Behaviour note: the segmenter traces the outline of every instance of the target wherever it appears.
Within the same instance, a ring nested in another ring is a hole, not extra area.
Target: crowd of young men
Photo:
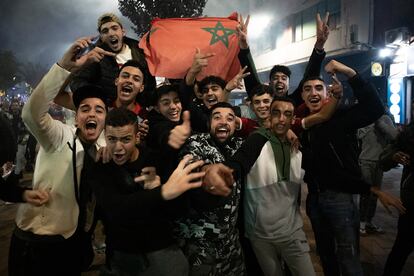
[[[329,33],[328,16],[323,20],[317,15],[317,40],[302,81],[294,93],[288,94],[290,73],[289,67],[278,65],[271,70],[268,85],[259,83],[247,42],[247,21],[240,17],[238,30],[242,69],[229,83],[217,76],[209,76],[196,83],[197,74],[207,65],[210,55],[196,50],[193,63],[180,85],[163,84],[155,89],[155,81],[136,42],[126,37],[121,21],[114,14],[105,14],[97,20],[101,40],[93,50],[80,56],[79,52],[92,44],[92,37],[79,38],[44,77],[24,107],[22,114],[23,121],[40,145],[31,191],[12,188],[9,183],[2,183],[2,193],[16,201],[26,201],[18,210],[9,253],[9,275],[78,275],[90,265],[93,258],[91,239],[97,219],[102,221],[106,237],[106,261],[100,275],[251,275],[255,264],[246,259],[250,252],[243,242],[247,237],[263,275],[282,275],[288,271],[293,275],[315,275],[299,209],[302,178],[308,183],[307,213],[310,218],[325,275],[362,275],[358,238],[359,220],[352,194],[374,194],[387,206],[392,205],[404,212],[400,201],[372,186],[362,178],[354,145],[356,130],[373,123],[383,115],[384,109],[375,90],[352,69],[336,61],[331,61],[324,67],[334,81],[330,87],[319,77],[325,53],[323,49]],[[235,108],[227,102],[228,93],[240,85],[244,78],[256,121],[238,117]],[[347,77],[358,103],[348,110],[336,111],[343,89],[335,74],[342,74]],[[75,110],[75,126],[68,125],[52,118],[48,113],[49,103],[55,101]],[[72,90],[68,95],[63,91],[68,82]],[[300,151],[296,148],[298,135],[302,144]],[[194,89],[200,94],[199,98],[194,95]]]

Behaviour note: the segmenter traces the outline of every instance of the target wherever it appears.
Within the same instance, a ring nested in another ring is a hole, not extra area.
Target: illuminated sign
[[[405,93],[404,78],[392,78],[388,79],[388,83],[387,96],[389,109],[390,113],[394,116],[395,123],[405,123]]]
[[[383,66],[381,63],[377,62],[372,62],[371,65],[371,75],[376,77],[381,76],[385,75],[382,73],[384,73]]]

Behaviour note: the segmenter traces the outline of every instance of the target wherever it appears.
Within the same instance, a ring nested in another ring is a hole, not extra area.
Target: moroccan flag
[[[151,23],[151,29],[141,39],[139,45],[144,51],[151,75],[176,79],[181,79],[185,77],[186,73],[191,66],[196,52],[196,48],[199,48],[201,53],[215,53],[215,56],[208,58],[208,65],[198,74],[197,79],[200,80],[206,76],[211,75],[219,76],[228,81],[234,77],[240,70],[240,64],[237,56],[239,51],[238,40],[236,35],[237,17],[237,13],[234,13],[227,18],[215,17],[154,19]]]

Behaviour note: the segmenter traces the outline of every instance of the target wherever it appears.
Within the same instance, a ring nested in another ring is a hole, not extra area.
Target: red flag
[[[236,31],[237,21],[237,13],[234,13],[227,18],[221,17],[181,18],[155,19],[151,22],[152,26],[150,31],[145,34],[140,41],[139,45],[144,51],[149,68],[152,75],[157,76],[178,79],[184,78],[186,73],[191,66],[197,48],[199,48],[201,53],[215,53],[215,56],[208,59],[208,65],[197,76],[198,81],[206,76],[211,75],[219,76],[228,81],[234,77],[240,70],[240,64],[237,56],[239,51],[238,39]]]

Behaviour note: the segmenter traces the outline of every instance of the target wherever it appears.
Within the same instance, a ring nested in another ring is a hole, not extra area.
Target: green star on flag
[[[227,28],[224,28],[224,27],[220,21],[218,21],[215,27],[211,28],[201,28],[204,30],[212,34],[212,38],[210,42],[210,45],[212,45],[220,41],[228,48],[229,41],[228,37],[236,32],[235,31],[235,30]]]

